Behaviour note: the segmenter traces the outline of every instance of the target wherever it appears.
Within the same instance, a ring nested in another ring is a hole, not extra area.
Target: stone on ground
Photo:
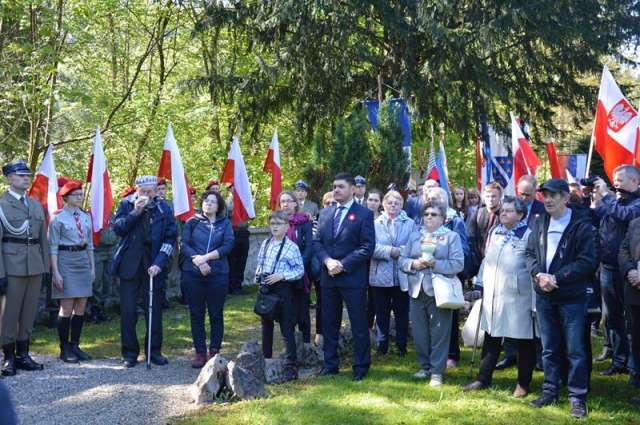
[[[259,379],[250,371],[237,364],[233,360],[228,363],[227,385],[240,400],[250,400],[267,396],[263,379]]]
[[[225,385],[227,372],[228,360],[224,358],[221,354],[217,354],[206,363],[195,382],[191,387],[191,394],[194,401],[197,404],[211,403]]]

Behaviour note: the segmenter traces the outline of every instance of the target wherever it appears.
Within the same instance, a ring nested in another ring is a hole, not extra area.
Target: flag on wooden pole
[[[173,132],[171,123],[169,123],[164,143],[163,151],[158,172],[158,177],[164,178],[172,181],[172,192],[174,215],[182,221],[186,221],[195,213],[192,201],[188,181],[181,158],[179,150]]]

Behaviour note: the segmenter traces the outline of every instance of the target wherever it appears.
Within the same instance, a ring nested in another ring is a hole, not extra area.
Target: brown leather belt
[[[2,239],[3,244],[4,243],[12,243],[30,245],[35,245],[40,243],[40,239],[38,238],[21,238],[6,236],[5,235]]]
[[[74,246],[66,245],[59,245],[58,248],[59,251],[68,251],[75,252],[82,251],[86,250],[87,246],[88,245],[72,245]]]

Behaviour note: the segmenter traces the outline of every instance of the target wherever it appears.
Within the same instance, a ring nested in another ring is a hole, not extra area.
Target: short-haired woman
[[[200,197],[201,212],[196,214],[185,223],[180,242],[180,262],[182,273],[182,285],[190,311],[190,318],[193,343],[196,353],[192,364],[192,368],[202,368],[207,361],[207,345],[205,327],[205,313],[208,309],[210,328],[209,358],[215,356],[221,349],[224,330],[223,308],[229,285],[229,266],[227,257],[233,247],[234,239],[231,223],[225,216],[225,202],[218,191],[210,190],[204,192]]]
[[[396,343],[398,354],[402,357],[406,355],[407,349],[409,314],[409,303],[407,274],[401,272],[398,261],[401,252],[405,247],[417,226],[413,220],[407,216],[403,209],[403,196],[395,190],[390,190],[385,195],[382,201],[384,210],[374,222],[375,228],[376,243],[370,266],[369,281],[375,315],[375,325],[378,354],[383,355],[388,353],[390,316],[392,309],[395,317],[396,335]]]
[[[400,257],[401,269],[409,274],[410,315],[416,352],[421,369],[413,376],[420,379],[430,378],[430,386],[435,387],[442,385],[444,372],[446,368],[452,322],[452,309],[437,308],[432,280],[435,273],[453,277],[462,270],[464,265],[464,256],[459,234],[443,226],[447,210],[441,202],[427,202],[423,207],[423,224],[418,230],[414,231]]]
[[[480,327],[485,333],[478,379],[464,387],[465,391],[479,390],[491,386],[492,376],[500,354],[502,338],[514,339],[518,348],[518,370],[517,385],[512,396],[519,398],[528,394],[536,357],[533,329],[534,324],[532,315],[533,295],[531,276],[527,270],[525,254],[528,239],[531,232],[528,228],[526,218],[527,208],[523,201],[513,196],[504,196],[500,211],[500,223],[493,228],[488,237],[486,252],[478,277],[477,283],[483,286],[482,309]]]
[[[67,182],[58,192],[64,203],[64,207],[55,214],[51,220],[48,234],[52,273],[52,299],[59,299],[60,305],[58,320],[58,331],[60,342],[60,358],[63,362],[76,363],[80,360],[90,360],[90,356],[79,348],[79,342],[84,320],[84,316],[87,298],[92,296],[92,287],[95,276],[94,250],[91,217],[81,209],[84,197],[82,182],[75,180]]]
[[[274,211],[270,217],[270,225],[271,237],[267,238],[261,245],[257,258],[256,279],[260,284],[268,287],[271,293],[277,294],[280,298],[279,314],[276,320],[280,322],[280,329],[285,341],[286,352],[285,357],[285,380],[297,379],[296,356],[296,343],[294,333],[295,312],[293,306],[293,284],[304,276],[304,264],[298,246],[286,236],[289,226],[289,215],[283,211]],[[265,358],[271,358],[273,353],[273,343],[274,321],[262,316],[262,350]]]
[[[293,306],[296,313],[295,323],[302,334],[303,338],[303,343],[310,344],[311,340],[310,299],[311,281],[309,275],[313,253],[312,242],[312,223],[308,214],[299,212],[298,202],[294,193],[289,191],[285,191],[280,194],[279,199],[280,209],[288,215],[289,227],[287,231],[287,237],[292,241],[297,244],[303,259],[305,273],[302,279],[293,285]]]

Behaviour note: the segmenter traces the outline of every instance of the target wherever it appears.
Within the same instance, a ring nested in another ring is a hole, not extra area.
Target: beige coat
[[[44,209],[36,199],[28,198],[28,208],[7,191],[0,199],[0,205],[9,223],[15,227],[20,227],[26,219],[29,223],[29,238],[40,239],[39,244],[30,245],[12,242],[3,242],[3,238],[8,237],[22,238],[26,239],[27,235],[11,235],[0,222],[0,250],[2,254],[2,261],[0,261],[0,277],[11,276],[33,276],[49,272],[49,259],[46,222]]]
[[[483,296],[480,328],[494,337],[505,337],[517,339],[533,339],[533,322],[532,309],[534,300],[531,276],[527,269],[525,253],[528,238],[531,232],[528,228],[521,239],[515,238],[503,245],[504,235],[496,234],[496,227],[490,233],[485,256],[479,272],[477,284],[483,284]]]

